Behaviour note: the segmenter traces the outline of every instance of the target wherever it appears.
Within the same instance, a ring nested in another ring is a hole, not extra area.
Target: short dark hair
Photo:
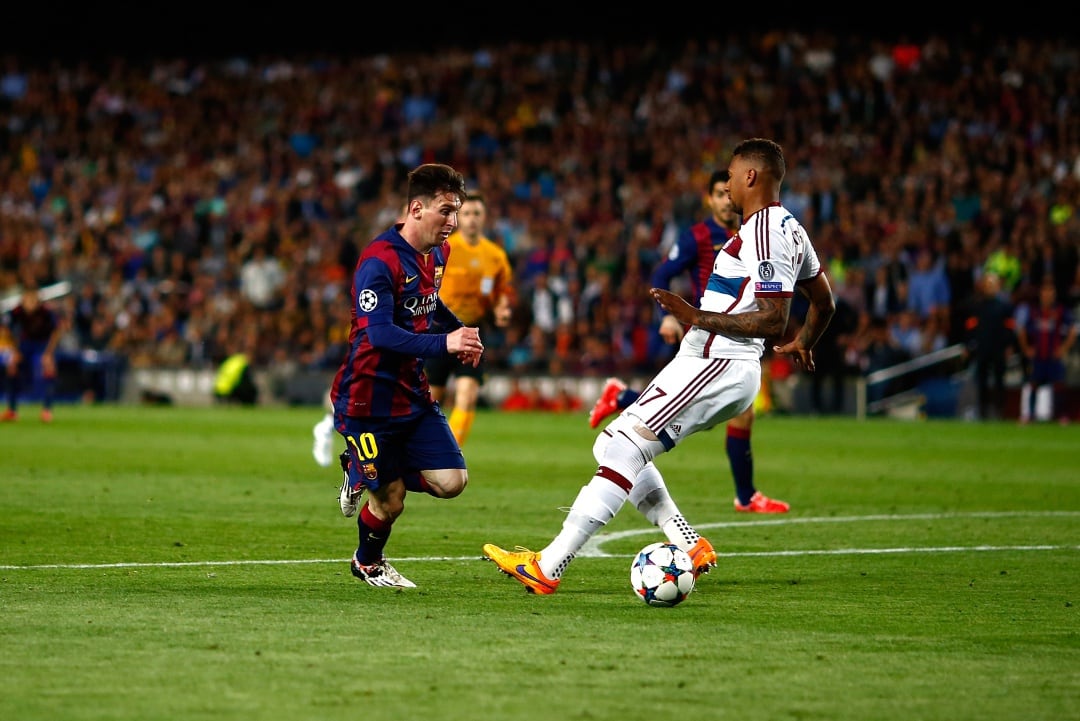
[[[463,175],[449,165],[434,163],[420,165],[408,173],[407,199],[409,203],[418,198],[429,200],[440,194],[449,192],[457,196],[462,203],[468,196]]]
[[[726,183],[730,181],[730,171],[726,168],[715,170],[711,173],[707,188],[706,187],[707,193],[711,194],[717,183]]]
[[[742,156],[760,162],[775,178],[778,182],[783,180],[786,173],[786,165],[782,148],[779,144],[774,141],[763,138],[753,138],[738,142],[733,151],[733,156]]]
[[[487,204],[485,196],[481,192],[476,190],[471,190],[473,191],[469,191],[465,198],[465,201],[474,201],[480,203],[486,207]]]

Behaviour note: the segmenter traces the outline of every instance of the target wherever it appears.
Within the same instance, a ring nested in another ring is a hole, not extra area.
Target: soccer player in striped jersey
[[[483,194],[471,192],[459,210],[459,228],[448,238],[455,261],[448,264],[443,279],[440,296],[449,309],[466,325],[482,327],[489,321],[499,328],[509,325],[515,295],[512,268],[506,252],[502,246],[483,235],[487,208]],[[455,377],[452,409],[449,416],[449,424],[460,445],[464,445],[476,415],[476,405],[486,370],[483,361],[478,365],[464,364],[450,356],[425,360],[425,367],[433,397],[438,402],[443,403],[446,386],[451,375]]]
[[[449,165],[423,164],[408,174],[407,204],[403,218],[373,240],[362,252],[353,275],[350,348],[334,379],[330,393],[335,427],[347,444],[341,459],[345,475],[338,502],[345,517],[356,515],[360,541],[351,561],[351,573],[374,587],[415,587],[385,560],[384,549],[395,521],[402,514],[407,489],[442,498],[457,497],[467,485],[466,463],[446,420],[431,396],[421,359],[451,355],[475,367],[484,352],[478,328],[463,325],[439,299],[439,289],[450,250],[447,239],[458,225],[458,213],[466,195],[463,176]],[[367,500],[357,515],[361,493],[368,490]],[[432,332],[435,326],[448,332]]]
[[[1022,305],[1018,310],[1016,323],[1018,344],[1027,361],[1026,373],[1021,396],[1026,402],[1020,407],[1020,421],[1025,423],[1036,419],[1035,410],[1039,389],[1049,387],[1051,405],[1051,417],[1056,411],[1060,423],[1066,424],[1071,420],[1065,401],[1065,384],[1066,372],[1065,359],[1080,333],[1080,328],[1069,307],[1057,301],[1057,291],[1052,279],[1047,278],[1040,284],[1037,303]]]
[[[717,563],[713,546],[697,533],[680,513],[653,461],[689,436],[734,418],[752,404],[759,390],[764,339],[783,337],[796,288],[810,299],[805,323],[792,341],[773,347],[774,352],[791,355],[797,365],[813,371],[813,350],[836,310],[829,281],[803,226],[779,201],[786,165],[781,147],[770,139],[752,138],[736,145],[729,166],[729,195],[736,211],[744,217],[740,229],[717,254],[698,308],[668,290],[654,288],[649,292],[662,308],[688,327],[675,357],[653,378],[641,395],[602,431],[593,447],[599,466],[573,502],[558,534],[540,551],[509,551],[490,543],[483,546],[485,556],[535,594],[554,594],[566,569],[582,546],[618,512],[628,498],[671,542],[688,552],[699,575]]]
[[[729,176],[728,169],[716,169],[710,176],[705,200],[710,210],[709,216],[681,233],[671,248],[667,257],[652,273],[651,286],[670,290],[673,279],[686,273],[689,277],[692,298],[701,298],[710,275],[715,255],[739,229],[739,216],[734,210],[727,191]],[[737,511],[759,513],[786,513],[790,507],[788,503],[768,497],[757,490],[754,481],[751,433],[755,412],[753,405],[727,423],[725,446],[735,488],[734,507]],[[608,378],[589,416],[590,427],[595,428],[607,417],[626,408],[638,397],[640,391],[629,387],[620,378]],[[684,328],[672,315],[663,314],[659,331],[666,343],[677,344],[683,336]]]
[[[18,420],[17,410],[21,392],[25,389],[39,389],[42,396],[41,422],[52,423],[52,407],[57,377],[55,350],[62,332],[61,322],[57,315],[42,303],[38,286],[28,284],[24,290],[19,304],[4,316],[3,320],[10,333],[10,348],[0,347],[0,358],[5,361],[0,371],[6,384],[7,407],[0,419],[5,422]]]

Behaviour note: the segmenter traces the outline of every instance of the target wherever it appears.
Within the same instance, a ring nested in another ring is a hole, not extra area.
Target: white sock
[[[662,475],[653,463],[649,463],[639,473],[630,492],[629,499],[644,516],[648,520],[663,531],[668,540],[684,550],[689,550],[701,535],[686,521],[669,493]]]
[[[538,564],[545,575],[552,580],[558,580],[577,552],[595,533],[614,517],[625,501],[628,493],[612,482],[597,475],[580,490],[558,534],[541,552]]]

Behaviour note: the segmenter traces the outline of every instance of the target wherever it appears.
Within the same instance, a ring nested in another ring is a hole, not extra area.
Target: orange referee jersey
[[[476,325],[492,312],[498,300],[504,296],[513,300],[512,269],[506,252],[500,245],[482,235],[475,246],[466,241],[459,232],[454,232],[448,239],[452,249],[445,269],[439,295],[444,302],[465,325]]]

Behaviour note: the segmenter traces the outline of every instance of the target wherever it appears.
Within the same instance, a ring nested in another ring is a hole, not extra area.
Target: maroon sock
[[[392,529],[392,522],[380,521],[369,509],[366,502],[358,514],[359,544],[356,554],[357,561],[365,566],[382,561],[384,549]]]

